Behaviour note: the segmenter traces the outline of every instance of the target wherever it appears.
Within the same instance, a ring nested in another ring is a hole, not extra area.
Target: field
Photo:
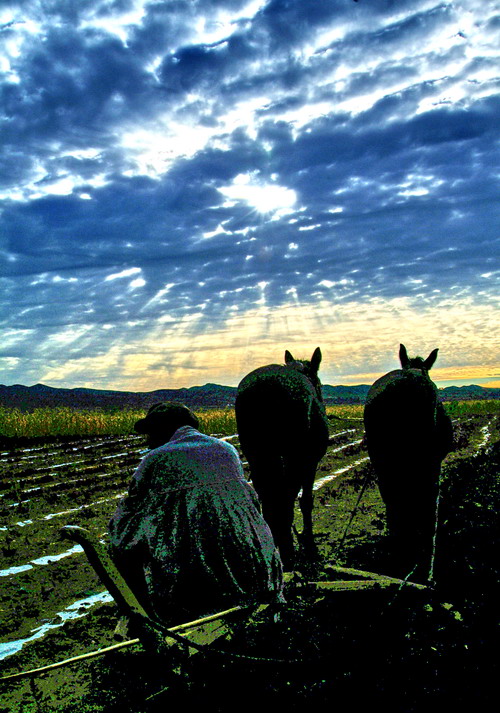
[[[227,710],[243,698],[297,707],[339,703],[345,697],[352,707],[383,702],[392,711],[411,711],[465,701],[482,705],[482,711],[494,710],[493,684],[499,672],[497,661],[487,652],[498,645],[499,541],[499,402],[448,404],[455,428],[455,449],[444,461],[435,569],[436,591],[422,600],[390,599],[375,594],[333,599],[307,594],[290,598],[289,608],[273,626],[264,625],[241,645],[262,655],[301,660],[303,665],[241,664],[196,655],[190,668],[173,679],[138,645],[37,676],[0,684],[0,711],[156,711],[183,702],[203,705],[204,710]],[[129,412],[124,415],[47,411],[27,415],[0,410],[1,453],[0,508],[1,585],[0,658],[3,676],[113,645],[118,612],[78,547],[60,537],[61,525],[79,524],[106,538],[106,525],[144,452],[143,438],[131,434],[133,421],[143,414]],[[331,444],[317,471],[314,518],[316,554],[312,560],[304,557],[298,542],[298,578],[329,579],[328,566],[334,564],[391,574],[384,531],[384,510],[363,442],[362,407],[329,407]],[[204,430],[238,445],[233,411],[199,413]],[[236,699],[226,681],[240,682]],[[296,525],[301,526],[298,507]]]

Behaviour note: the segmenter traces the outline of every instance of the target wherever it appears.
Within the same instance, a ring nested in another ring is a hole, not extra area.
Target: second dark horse
[[[302,488],[300,503],[303,521],[303,537],[305,542],[312,543],[313,484],[318,463],[325,453],[328,445],[328,423],[323,402],[318,371],[322,356],[318,346],[310,360],[295,360],[289,351],[285,351],[285,365],[271,364],[252,371],[239,383],[235,406],[237,426],[241,448],[249,463],[252,481],[261,501],[263,514],[270,527],[286,570],[293,569],[294,553],[292,530],[295,500]]]
[[[438,396],[438,391],[428,374],[437,357],[438,349],[434,349],[425,360],[420,357],[409,358],[405,346],[401,344],[399,355],[402,368],[390,372],[376,381],[369,390],[364,412],[365,432],[368,452],[377,476],[380,492],[386,506],[387,523],[398,576],[412,575],[414,579],[425,581],[432,578],[441,462],[453,446],[452,425]]]

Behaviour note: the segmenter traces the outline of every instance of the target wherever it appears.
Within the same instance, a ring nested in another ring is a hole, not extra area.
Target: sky
[[[309,358],[319,345],[323,356],[319,377],[327,384],[368,384],[398,365],[399,344],[404,342],[411,357],[439,347],[439,358],[431,373],[437,384],[500,386],[498,283],[499,272],[499,83],[500,16],[495,0],[155,0],[2,0],[0,7],[0,382],[139,391],[217,383],[235,386],[252,368],[283,361],[286,348],[297,358]]]

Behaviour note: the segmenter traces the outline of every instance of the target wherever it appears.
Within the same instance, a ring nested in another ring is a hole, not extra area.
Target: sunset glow
[[[234,385],[254,366],[282,361],[285,349],[307,358],[318,345],[322,350],[321,378],[327,384],[369,383],[397,365],[399,343],[420,356],[439,346],[439,357],[432,373],[438,385],[498,385],[500,379],[498,286],[500,271],[498,241],[500,99],[496,82],[499,33],[495,2],[409,0],[399,3],[226,0],[166,3],[147,1],[69,3],[13,0],[0,9],[0,79],[3,101],[0,185],[1,283],[4,299],[1,320],[0,364],[4,383],[137,390],[186,387],[211,382]]]

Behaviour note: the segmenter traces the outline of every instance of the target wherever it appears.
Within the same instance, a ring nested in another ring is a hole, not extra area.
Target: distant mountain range
[[[36,408],[62,406],[77,409],[148,409],[152,404],[164,401],[174,401],[183,403],[193,409],[233,407],[237,388],[208,383],[203,386],[177,389],[164,389],[147,392],[131,392],[81,388],[67,389],[50,387],[40,383],[30,387],[19,385],[6,386],[0,384],[0,405],[25,411],[30,411]],[[355,404],[364,403],[370,385],[341,386],[323,385],[324,400],[327,405],[338,404]],[[483,400],[500,398],[500,389],[472,385],[459,387],[452,386],[439,390],[442,401],[459,400]]]

